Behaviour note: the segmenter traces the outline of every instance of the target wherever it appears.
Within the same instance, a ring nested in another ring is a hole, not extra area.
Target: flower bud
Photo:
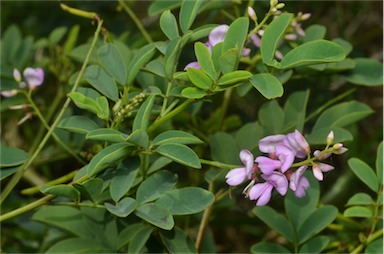
[[[311,13],[306,13],[304,14],[300,17],[302,21],[303,19],[303,21],[309,19],[311,17]]]
[[[340,143],[335,144],[332,148],[333,152],[333,153],[339,155],[344,153],[348,151],[348,149],[342,146],[344,145]]]
[[[278,4],[278,0],[270,0],[270,6],[273,7],[274,7]]]
[[[13,90],[1,91],[1,95],[5,97],[11,97],[17,94],[17,90],[15,89],[11,89]]]
[[[328,135],[326,139],[326,141],[327,145],[333,144],[332,143],[334,139],[334,133],[332,130]]]
[[[257,16],[253,8],[249,6],[248,7],[248,14],[249,18],[250,18],[254,21],[256,22],[257,20]]]
[[[284,3],[280,3],[275,6],[277,8],[275,9],[280,9],[284,8],[285,4]]]
[[[13,72],[13,76],[16,81],[16,82],[20,83],[21,81],[21,74],[19,70],[15,68],[14,68]]]

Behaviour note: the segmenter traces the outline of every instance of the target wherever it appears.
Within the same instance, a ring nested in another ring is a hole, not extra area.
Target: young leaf
[[[301,45],[293,49],[286,54],[282,60],[280,64],[280,69],[289,69],[301,66],[310,65],[321,63],[325,63],[341,61],[346,57],[345,52],[343,48],[337,44],[333,42],[325,40],[314,40]]]
[[[272,208],[267,206],[260,206],[262,207],[257,207],[253,208],[252,212],[265,223],[274,230],[279,233],[292,243],[295,241],[295,234],[293,229],[291,225],[287,219],[282,215],[277,212]]]
[[[364,193],[356,193],[349,199],[346,205],[346,206],[363,205],[374,205],[375,202],[373,200],[368,194]]]
[[[119,83],[124,86],[127,78],[127,74],[126,69],[123,58],[117,47],[114,44],[108,43],[99,48],[97,51],[98,58],[100,63],[105,70]]]
[[[133,58],[127,68],[127,70],[129,70],[126,82],[124,83],[127,85],[131,85],[134,80],[141,69],[143,67],[151,60],[154,55],[156,51],[156,49],[155,44],[148,44],[140,49]]]
[[[373,215],[372,211],[368,208],[364,206],[353,206],[346,209],[343,214],[346,217],[357,217],[368,218],[372,218],[373,216]]]
[[[379,188],[379,183],[376,175],[373,169],[367,164],[363,161],[357,158],[352,158],[348,160],[348,165],[359,179],[366,184],[369,188],[375,192],[377,192]]]
[[[190,148],[184,145],[174,143],[176,144],[164,144],[156,148],[155,151],[160,154],[171,159],[176,162],[186,166],[199,169],[201,168],[201,164],[199,159],[195,152]]]
[[[104,205],[105,205],[107,210],[113,214],[119,217],[126,217],[134,211],[136,207],[136,202],[133,198],[129,197],[126,197],[121,200],[115,205],[109,204],[111,203],[105,202]]]
[[[134,131],[140,129],[146,130],[148,127],[149,123],[149,119],[151,115],[151,112],[155,98],[155,95],[150,95],[144,102],[140,107],[134,120],[132,130]]]
[[[199,88],[204,90],[208,90],[212,88],[213,82],[211,78],[201,70],[194,68],[189,68],[188,67],[187,72],[188,77],[193,84]]]
[[[201,0],[190,1],[188,0],[183,0],[181,5],[179,17],[179,21],[181,29],[183,33],[186,33],[189,28],[190,28],[198,13],[200,7],[203,1]]]
[[[51,186],[49,187],[45,186],[41,188],[41,192],[44,194],[51,194],[56,196],[63,197],[76,201],[79,201],[80,196],[80,192],[77,189],[70,185],[60,184],[61,185]]]
[[[169,11],[171,10],[167,10],[163,12],[160,18],[160,27],[169,40],[171,40],[176,37],[179,37],[178,28],[175,16]]]
[[[282,85],[278,79],[274,76],[268,73],[258,73],[260,74],[256,74],[249,79],[251,83],[265,98],[270,99],[276,98],[282,96],[284,91]]]
[[[197,187],[184,187],[186,188],[175,189],[165,193],[155,202],[166,208],[174,215],[179,215],[194,214],[202,211],[208,207],[213,203],[215,199],[214,195],[210,192],[204,189]]]
[[[187,87],[182,90],[181,95],[186,98],[193,99],[200,99],[207,95],[207,92],[203,90],[196,87]]]
[[[154,146],[158,146],[164,144],[170,143],[187,144],[200,144],[204,142],[192,134],[183,131],[177,130],[169,130],[171,131],[167,131],[163,132],[157,136],[153,139],[152,143]]]
[[[150,176],[140,184],[138,188],[136,198],[139,204],[147,203],[156,199],[160,196],[167,191],[171,189],[176,185],[177,181],[177,176],[173,174],[168,171],[159,171]]]
[[[89,111],[95,114],[98,114],[101,110],[95,100],[79,92],[71,92],[73,93],[69,93],[68,96],[74,103],[78,108],[84,109]]]
[[[119,131],[114,129],[104,128],[99,128],[88,132],[86,136],[86,139],[97,140],[110,142],[115,143],[124,142],[128,135]]]
[[[135,214],[142,219],[162,229],[169,230],[171,230],[174,226],[174,220],[170,212],[165,208],[161,206],[154,203],[145,203],[137,208],[135,211]]]
[[[129,155],[130,151],[131,153],[134,148],[129,144],[125,143],[116,143],[107,147],[101,151],[94,157],[92,159],[89,164],[87,171],[88,176],[92,176],[98,173],[109,166],[110,166],[116,163],[120,160]]]
[[[134,157],[130,157],[119,164],[116,171],[113,175],[113,177],[111,181],[109,190],[112,198],[116,203],[129,191],[133,184],[139,170],[139,161]]]
[[[245,17],[240,17],[233,21],[229,27],[224,40],[222,48],[222,52],[225,52],[230,49],[236,49],[237,51],[237,63],[243,51],[243,47],[245,42],[248,31],[249,25],[249,18]]]
[[[252,75],[250,72],[242,70],[237,70],[239,71],[235,71],[224,74],[219,80],[218,83],[220,85],[227,85],[240,83],[245,81],[249,79]]]
[[[96,102],[99,109],[99,112],[97,114],[98,118],[99,118],[106,121],[109,120],[109,104],[107,98],[103,96],[101,96],[96,98]]]
[[[118,90],[115,82],[111,77],[104,69],[97,65],[92,65],[87,67],[84,73],[85,78],[94,88],[107,97],[115,102],[118,98]]]
[[[282,13],[279,17],[275,19],[267,26],[261,39],[261,54],[263,62],[268,65],[275,66],[274,61],[274,55],[280,41],[283,36],[285,31],[290,23],[293,16],[291,13]]]
[[[180,229],[176,227],[173,230],[169,231],[159,231],[161,237],[166,248],[169,253],[197,253],[197,251],[193,242],[190,237],[189,237]]]
[[[87,134],[88,132],[99,128],[98,124],[97,124],[89,118],[85,116],[71,116],[61,120],[58,125],[59,128],[64,129],[68,131],[84,134]]]
[[[0,168],[17,166],[22,164],[28,160],[30,156],[26,152],[22,150],[17,148],[13,148],[6,145],[2,142],[1,141],[0,148]]]
[[[194,46],[196,57],[199,64],[201,68],[212,80],[216,80],[217,76],[217,74],[212,60],[211,55],[208,49],[204,44],[200,42],[196,42]]]
[[[299,230],[299,234],[298,235],[300,244],[303,243],[313,236],[317,234],[325,228],[335,220],[338,212],[338,209],[335,207],[330,205],[326,205],[317,209],[304,221]]]

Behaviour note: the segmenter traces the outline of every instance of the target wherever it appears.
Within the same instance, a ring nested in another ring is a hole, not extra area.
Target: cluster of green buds
[[[281,9],[285,7],[285,4],[283,3],[279,3],[278,0],[270,0],[270,9],[273,14],[280,15],[281,13],[280,9]]]
[[[141,93],[131,98],[126,105],[123,105],[123,103],[121,99],[118,100],[114,106],[112,110],[113,110],[113,115],[116,122],[121,122],[127,117],[131,116],[133,110],[142,102],[145,97],[145,93]]]

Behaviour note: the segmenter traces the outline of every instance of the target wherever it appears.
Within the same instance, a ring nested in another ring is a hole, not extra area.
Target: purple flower
[[[249,192],[249,196],[250,200],[257,200],[256,205],[259,206],[264,206],[270,201],[272,193],[273,188],[275,188],[278,193],[283,196],[287,193],[288,187],[288,182],[285,176],[281,173],[277,172],[273,172],[273,173],[269,175],[264,174],[260,175],[266,180],[266,182],[257,184],[252,187]]]
[[[262,152],[270,154],[275,154],[275,149],[276,145],[281,144],[285,138],[286,136],[281,134],[279,135],[274,135],[268,136],[260,140],[259,141],[259,150]]]
[[[260,156],[256,158],[255,162],[257,162],[259,167],[264,174],[270,175],[276,169],[280,168],[281,172],[283,173],[287,171],[291,166],[293,163],[295,156],[294,152],[289,147],[282,144],[278,144],[275,148],[275,153],[277,160],[269,158],[264,156]]]
[[[316,179],[320,181],[324,180],[323,179],[323,172],[327,172],[332,170],[335,168],[332,166],[327,164],[321,163],[315,163],[312,167],[313,173]]]
[[[294,192],[295,196],[301,198],[305,196],[305,190],[309,188],[310,185],[308,180],[303,174],[308,167],[309,166],[305,165],[300,167],[291,175],[290,182],[290,190],[291,188]]]
[[[194,68],[201,69],[201,68],[198,62],[196,61],[194,62],[192,62],[188,64],[184,67],[184,70],[187,70],[189,68]]]
[[[11,97],[17,94],[17,90],[15,89],[11,90],[1,91],[1,95],[5,97]]]
[[[297,130],[295,130],[295,131],[286,135],[286,139],[283,142],[283,143],[291,148],[292,148],[295,153],[295,156],[299,158],[305,158],[308,152],[309,153],[310,152],[310,148],[308,143],[302,134]]]
[[[254,163],[254,158],[253,154],[249,152],[250,151],[244,149],[240,151],[240,159],[244,165],[244,167],[240,168],[236,168],[229,171],[225,177],[227,179],[226,183],[231,186],[236,186],[242,183],[246,178],[251,179],[253,171]]]
[[[212,47],[219,43],[224,41],[226,34],[229,28],[229,26],[227,25],[221,25],[211,30],[211,31],[208,36],[208,45]]]
[[[32,90],[36,87],[41,85],[43,83],[44,79],[44,73],[43,69],[39,68],[31,68],[29,67],[24,70],[23,75],[25,79],[28,84],[30,89]]]

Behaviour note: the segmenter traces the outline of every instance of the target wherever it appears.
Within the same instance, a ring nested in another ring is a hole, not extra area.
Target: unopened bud
[[[302,21],[303,19],[303,21],[309,19],[311,17],[311,13],[306,13],[304,14],[300,17]]]
[[[338,143],[336,144],[332,147],[333,151],[333,153],[339,155],[344,153],[348,151],[349,150],[342,145],[344,144]]]
[[[294,41],[299,37],[295,34],[287,34],[283,37],[287,40],[290,41]]]
[[[14,68],[13,72],[13,76],[15,80],[19,83],[21,82],[21,74],[19,70],[15,68]]]
[[[278,0],[270,0],[270,6],[273,7],[274,7],[278,4]]]
[[[249,6],[248,7],[248,14],[249,18],[250,18],[254,21],[256,22],[257,20],[257,16],[253,8]]]
[[[284,3],[280,3],[275,6],[277,8],[275,9],[280,9],[284,8],[285,4]]]
[[[334,139],[334,133],[332,130],[328,135],[326,139],[326,141],[327,145],[333,144],[332,143]]]

